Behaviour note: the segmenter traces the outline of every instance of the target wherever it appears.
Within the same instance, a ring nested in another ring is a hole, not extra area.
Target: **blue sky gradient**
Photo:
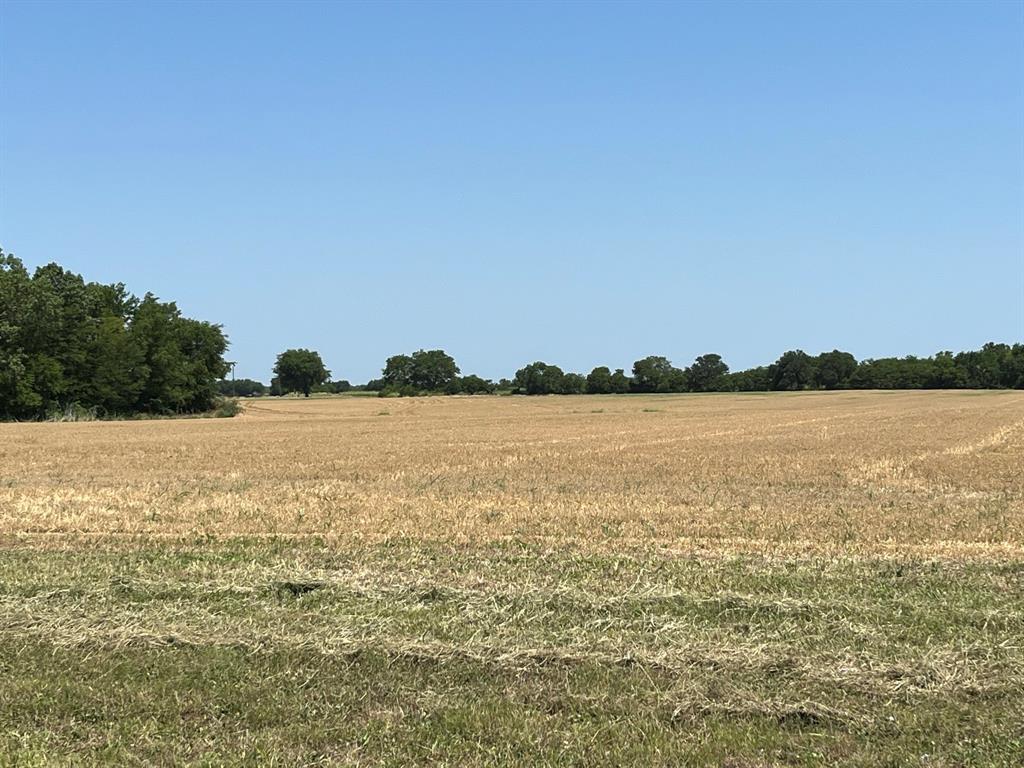
[[[976,347],[987,340],[1024,341],[1024,3],[341,3],[159,4],[25,3],[4,0],[0,7],[0,244],[33,266],[53,260],[96,281],[115,281],[177,301],[187,315],[224,323],[238,375],[268,381],[275,354],[292,345],[318,349],[336,377],[360,382],[377,375],[388,354],[442,346],[469,372],[498,378],[537,358],[585,373],[599,363],[628,369],[637,357],[663,353],[680,366],[714,350],[736,369],[769,362],[786,349],[848,349],[860,358]]]

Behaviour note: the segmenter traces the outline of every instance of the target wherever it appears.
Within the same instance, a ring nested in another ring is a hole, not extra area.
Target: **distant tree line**
[[[800,350],[786,351],[774,364],[733,372],[718,353],[701,355],[685,368],[676,368],[666,356],[651,356],[635,361],[629,374],[600,365],[584,376],[538,360],[519,369],[513,378],[495,382],[476,375],[463,375],[453,357],[438,348],[388,357],[380,378],[359,386],[333,380],[317,351],[290,348],[277,357],[270,387],[252,379],[223,380],[230,367],[223,358],[228,344],[220,326],[184,317],[173,302],[162,302],[148,292],[141,300],[127,292],[123,284],[94,284],[52,262],[30,274],[19,259],[0,250],[0,419],[39,419],[73,408],[90,409],[98,415],[179,414],[211,410],[221,395],[238,397],[298,392],[304,395],[369,390],[384,396],[510,392],[529,395],[685,392],[790,391],[817,389],[943,389],[1024,388],[1024,344],[986,343],[980,350],[915,357],[857,360],[851,353],[835,350],[812,356]]]
[[[214,408],[218,397],[218,382],[229,369],[224,357],[228,342],[220,326],[184,317],[173,302],[162,302],[148,292],[141,300],[127,292],[123,284],[104,285],[90,282],[52,262],[30,273],[19,259],[0,250],[0,419],[39,419],[73,408],[91,409],[99,415],[166,414],[202,412]]]
[[[732,372],[719,354],[700,355],[689,367],[677,368],[665,356],[650,356],[634,362],[630,376],[622,369],[612,370],[603,366],[595,368],[585,377],[542,362],[531,363],[516,372],[512,392],[524,394],[600,394],[623,393],[776,391],[859,389],[953,389],[1024,388],[1024,344],[987,343],[980,350],[956,353],[944,352],[925,358],[914,357],[869,359],[858,362],[851,353],[835,350],[812,356],[800,350],[787,351],[772,365]]]
[[[351,391],[371,391],[383,396],[411,396],[431,394],[490,394],[500,387],[511,388],[511,381],[503,380],[498,384],[475,375],[463,375],[452,357],[442,350],[421,350],[408,354],[395,355],[387,359],[381,378],[370,381],[364,385],[353,385],[344,380],[333,382],[318,353],[304,349],[291,349],[279,354],[274,369],[275,374],[269,389],[254,381],[262,390],[245,383],[238,395],[263,394],[280,395],[294,392],[308,396],[314,392],[339,393]],[[235,391],[227,386],[232,382],[224,382],[224,391]]]
[[[927,358],[912,357],[857,360],[851,353],[835,350],[812,356],[800,350],[787,351],[772,365],[733,372],[718,353],[699,355],[689,367],[678,368],[665,356],[651,356],[635,361],[630,374],[604,366],[596,367],[586,376],[538,360],[518,370],[513,379],[495,382],[475,375],[462,376],[456,360],[442,350],[421,350],[388,358],[381,377],[356,388],[342,381],[332,390],[318,356],[308,363],[316,374],[307,391],[343,391],[363,389],[377,392],[382,396],[411,396],[427,394],[480,394],[502,392],[525,395],[779,391],[858,389],[945,389],[1024,388],[1024,344],[987,343],[980,350],[956,353],[942,352]],[[283,389],[277,376],[270,393],[307,390],[292,378]]]

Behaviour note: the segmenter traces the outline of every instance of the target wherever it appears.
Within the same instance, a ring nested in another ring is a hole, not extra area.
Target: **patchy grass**
[[[74,555],[31,547],[7,549],[0,575],[0,749],[12,762],[139,763],[151,762],[425,764],[557,764],[908,765],[1012,765],[1024,755],[1024,648],[1024,565],[1017,563],[946,563],[928,560],[699,558],[652,552],[600,554],[511,543],[470,548],[402,541],[347,549],[313,542],[234,541],[202,546],[84,547]]]

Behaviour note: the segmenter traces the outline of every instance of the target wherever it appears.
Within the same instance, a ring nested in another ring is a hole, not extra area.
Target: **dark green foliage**
[[[685,370],[686,382],[690,391],[703,392],[720,390],[722,386],[722,379],[729,373],[729,368],[718,354],[706,354],[696,358],[693,364]]]
[[[933,359],[927,385],[929,388],[944,389],[950,389],[963,388],[967,386],[968,374],[964,369],[957,364],[956,360],[951,352],[938,352]],[[1020,386],[1011,383],[1006,386]]]
[[[530,395],[549,394],[558,394],[562,393],[564,373],[558,366],[549,365],[543,362],[538,361],[528,365],[517,371],[514,381],[514,388],[517,393]]]
[[[857,369],[857,362],[852,354],[836,350],[818,355],[815,367],[815,382],[817,387],[825,389],[839,389],[848,387],[851,379]]]
[[[242,408],[236,399],[225,398],[220,401],[213,415],[218,418],[230,418],[236,416],[241,412]]]
[[[249,397],[267,394],[270,389],[259,381],[244,378],[230,381],[224,380],[218,383],[218,390],[220,394],[224,396],[243,397]]]
[[[685,373],[674,367],[666,357],[658,356],[649,356],[635,362],[633,366],[633,391],[641,393],[685,391]]]
[[[815,377],[815,369],[814,360],[801,350],[793,350],[783,354],[778,361],[769,367],[770,389],[775,390],[801,390],[809,388],[813,385]]]
[[[579,374],[575,373],[567,373],[563,375],[559,389],[559,394],[582,394],[586,392],[587,382],[586,378]]]
[[[442,393],[455,394],[461,391],[459,380],[460,370],[453,358],[442,350],[421,350],[409,355],[396,355],[387,359],[383,374],[383,390],[390,394],[413,395],[420,393]]]
[[[453,358],[442,350],[420,350],[413,353],[411,377],[409,382],[414,388],[426,391],[438,391],[443,390],[458,379],[460,371]]]
[[[770,382],[769,369],[766,365],[746,370],[729,373],[722,377],[721,384],[722,391],[735,391],[739,392],[760,391],[766,391],[770,389]]]
[[[614,373],[606,366],[600,366],[594,368],[586,378],[585,393],[590,394],[622,394],[630,391],[632,380],[624,373],[623,369],[616,369]]]
[[[290,349],[278,355],[274,368],[274,372],[283,393],[292,392],[301,392],[304,396],[309,397],[313,387],[324,383],[330,376],[330,371],[326,369],[320,356],[317,352],[305,349]]]
[[[559,367],[539,362],[531,364],[517,372],[514,391],[524,394],[551,394],[584,392],[590,394],[618,393],[791,391],[815,389],[896,389],[1024,388],[1024,344],[987,343],[980,350],[957,353],[940,352],[931,358],[887,358],[858,362],[851,353],[835,350],[812,357],[801,350],[788,351],[771,365],[731,373],[720,355],[711,353],[700,356],[684,371],[674,367],[666,356],[650,356],[634,362],[632,378],[619,368],[612,374],[607,366],[595,367],[586,378],[581,391],[577,374],[565,374]]]
[[[476,394],[487,394],[495,392],[496,386],[493,382],[472,374],[463,377],[460,381],[460,389],[462,393],[471,395]]]
[[[909,356],[905,358],[886,358],[861,362],[851,380],[851,387],[859,389],[914,389],[923,388],[929,383],[934,369],[931,359]]]
[[[955,358],[955,363],[964,373],[967,386],[973,388],[1024,388],[1024,344],[1012,345],[990,343],[984,345],[981,350],[958,353]]]
[[[396,389],[404,386],[411,385],[413,374],[413,361],[411,356],[402,354],[389,357],[386,362],[382,377],[383,381],[385,387]]]
[[[0,419],[36,419],[52,413],[84,409],[105,416],[139,413],[169,414],[211,410],[217,399],[217,382],[228,371],[223,356],[228,344],[220,326],[183,317],[173,302],[165,304],[149,293],[140,302],[121,285],[86,283],[82,277],[51,263],[38,269],[31,277],[20,260],[0,251]]]
[[[622,368],[616,370],[611,376],[611,383],[612,393],[621,394],[630,392],[631,379],[625,374]]]
[[[350,382],[346,380],[332,381],[328,380],[321,384],[314,386],[311,391],[315,392],[333,394],[340,394],[351,391],[353,388]]]
[[[600,366],[594,368],[590,374],[586,377],[586,392],[589,394],[609,394],[613,392],[611,370],[606,366]]]

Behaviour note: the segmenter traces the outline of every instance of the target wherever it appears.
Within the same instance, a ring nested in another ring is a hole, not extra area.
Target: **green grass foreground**
[[[752,557],[696,558],[656,553],[590,554],[505,544],[473,549],[406,542],[360,546],[240,541],[191,545],[78,546],[56,551],[5,543],[0,562],[0,765],[168,764],[249,765],[367,764],[530,765],[1020,765],[1024,749],[1024,564],[869,560],[777,560]]]

